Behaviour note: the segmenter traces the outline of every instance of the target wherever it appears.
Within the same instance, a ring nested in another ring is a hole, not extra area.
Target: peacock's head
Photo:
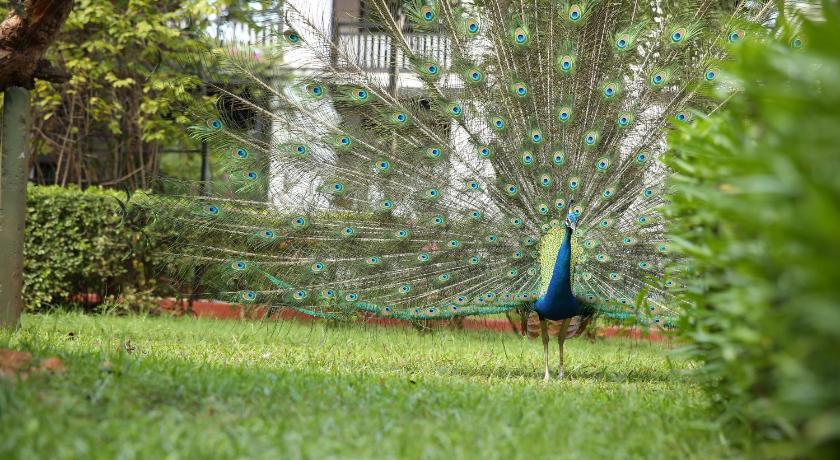
[[[573,231],[575,231],[577,226],[579,215],[576,211],[570,211],[567,216],[565,223],[565,228],[569,228]]]

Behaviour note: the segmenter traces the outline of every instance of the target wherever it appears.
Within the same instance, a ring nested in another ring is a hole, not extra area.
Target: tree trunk
[[[74,0],[21,0],[11,2],[12,9],[0,25],[0,90],[4,90],[8,87],[15,86],[32,89],[35,78],[55,82],[62,82],[68,80],[68,75],[55,67],[48,61],[42,58],[46,50],[54,40],[73,6]]]
[[[27,159],[26,150],[29,112],[29,93],[25,88],[32,89],[36,78],[52,81],[65,81],[68,77],[41,57],[57,36],[73,5],[73,0],[18,0],[11,2],[12,9],[0,25],[0,90],[4,90],[4,103],[2,133],[3,144],[0,159],[0,328],[17,328],[22,309],[23,244],[26,212]]]
[[[18,326],[22,305],[23,247],[26,209],[27,166],[26,143],[26,135],[28,131],[29,105],[29,91],[19,87],[6,88],[4,95],[2,156],[0,156],[0,328],[14,328]]]

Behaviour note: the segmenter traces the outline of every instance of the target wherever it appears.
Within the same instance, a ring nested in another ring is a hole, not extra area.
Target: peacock
[[[187,184],[182,192],[155,202],[157,214],[177,227],[165,264],[187,281],[198,272],[214,296],[239,304],[291,309],[319,318],[362,320],[381,317],[415,321],[522,312],[537,315],[545,360],[545,380],[550,380],[548,322],[559,324],[559,379],[563,378],[563,340],[581,333],[595,316],[665,328],[673,327],[681,311],[673,301],[681,262],[672,252],[661,207],[666,203],[668,170],[660,161],[670,129],[718,108],[712,93],[731,90],[719,70],[733,46],[767,36],[779,11],[771,2],[560,0],[368,0],[364,12],[383,65],[376,69],[366,63],[358,40],[348,39],[303,3],[287,2],[277,14],[273,39],[254,47],[213,48],[206,55],[221,83],[212,86],[213,109],[192,109],[192,135],[207,143],[223,176],[209,184]]]

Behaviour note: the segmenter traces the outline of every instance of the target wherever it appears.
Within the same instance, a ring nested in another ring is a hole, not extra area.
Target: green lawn
[[[448,458],[717,458],[737,455],[726,447],[726,437],[715,429],[705,394],[670,369],[684,369],[688,364],[677,360],[669,365],[665,346],[637,342],[572,340],[567,343],[567,381],[546,383],[541,382],[541,344],[509,335],[439,331],[423,335],[409,329],[293,323],[223,321],[134,317],[126,318],[55,314],[23,317],[23,329],[12,335],[0,333],[0,348],[30,351],[38,360],[58,355],[68,368],[64,374],[34,373],[24,381],[0,377],[0,458]],[[129,339],[134,351],[127,353],[123,344]]]

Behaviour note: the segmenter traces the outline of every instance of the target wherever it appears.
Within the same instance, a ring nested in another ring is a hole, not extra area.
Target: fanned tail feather
[[[292,4],[286,6],[280,44],[262,46],[262,54],[240,49],[215,50],[221,72],[232,84],[217,86],[218,111],[193,127],[195,137],[207,141],[226,171],[224,184],[204,197],[188,193],[154,202],[160,216],[176,223],[179,233],[171,248],[169,266],[185,278],[198,265],[217,296],[238,303],[289,307],[310,315],[333,318],[361,312],[409,320],[500,313],[534,302],[544,291],[562,235],[562,223],[569,211],[580,214],[573,242],[574,292],[589,308],[611,318],[672,326],[679,309],[670,303],[672,258],[660,208],[664,203],[666,169],[659,161],[668,128],[716,108],[707,94],[720,87],[717,68],[733,45],[768,34],[765,24],[773,11],[768,2],[746,2],[730,8],[711,1],[693,3],[590,1],[459,2],[412,0],[403,1],[399,20],[386,0],[371,0],[370,5],[392,63],[391,74],[364,69],[352,43],[337,36]],[[264,56],[282,53],[288,78],[266,76]],[[432,48],[417,46],[417,37],[435,37]]]

